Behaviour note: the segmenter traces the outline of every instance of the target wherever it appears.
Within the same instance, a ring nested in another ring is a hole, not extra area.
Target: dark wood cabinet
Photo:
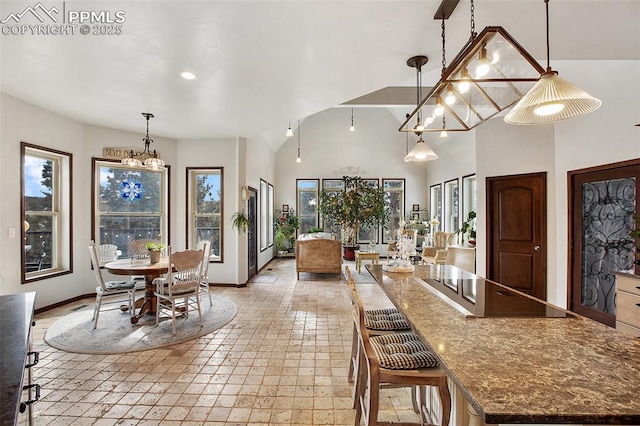
[[[39,385],[32,383],[32,367],[38,363],[38,354],[32,351],[32,339],[31,332],[35,303],[36,292],[5,295],[0,296],[0,426],[16,425],[20,417],[20,423],[32,424],[32,404],[40,397]],[[27,416],[26,420],[21,416]]]

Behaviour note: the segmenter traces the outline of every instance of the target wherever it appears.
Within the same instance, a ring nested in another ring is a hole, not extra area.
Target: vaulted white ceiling
[[[0,35],[1,91],[85,123],[142,132],[145,125],[141,112],[153,112],[156,118],[151,122],[151,134],[177,138],[221,138],[236,137],[259,138],[277,148],[289,123],[390,86],[415,86],[415,70],[405,65],[408,58],[421,53],[431,59],[422,71],[425,86],[437,82],[441,66],[441,22],[433,18],[441,0],[316,1],[184,1],[44,1],[45,8],[57,7],[61,12],[78,11],[123,11],[126,19],[119,35],[80,34],[78,27],[74,35]],[[640,0],[554,0],[550,1],[551,60],[576,59],[596,60],[619,59],[640,60]],[[544,66],[545,62],[545,8],[543,0],[475,0],[476,32],[488,25],[502,25]],[[451,60],[470,36],[469,0],[461,0],[450,19],[446,22],[447,60]],[[1,1],[0,21],[38,3]],[[40,24],[26,13],[19,23],[9,19],[5,25]],[[188,82],[177,75],[182,69],[197,73],[198,79]]]

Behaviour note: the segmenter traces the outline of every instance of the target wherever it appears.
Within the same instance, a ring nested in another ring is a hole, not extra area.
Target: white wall
[[[143,133],[128,132],[83,124],[9,96],[2,93],[0,100],[1,104],[0,115],[1,156],[0,161],[0,223],[0,274],[0,294],[18,293],[32,291],[37,291],[36,307],[40,308],[79,296],[95,292],[96,281],[90,268],[90,260],[87,248],[91,235],[91,157],[102,157],[102,147],[143,147],[142,140]],[[71,153],[73,157],[72,189],[73,193],[72,207],[73,215],[72,231],[73,259],[73,273],[22,285],[20,281],[21,250],[20,235],[20,141]],[[157,149],[168,164],[175,164],[175,140],[151,136],[154,140],[153,148]],[[8,239],[8,228],[16,228],[16,238]],[[115,279],[112,275],[106,274],[105,279]],[[146,127],[141,116],[141,130]]]
[[[477,228],[477,273],[482,276],[486,274],[485,230],[486,224],[485,177],[538,172],[547,172],[547,239],[547,287],[548,301],[562,307],[567,307],[567,260],[568,256],[567,203],[567,171],[632,159],[640,157],[640,128],[633,126],[640,121],[640,61],[555,61],[552,66],[560,72],[561,77],[582,88],[592,95],[602,100],[603,104],[598,110],[590,114],[549,125],[529,126],[517,126],[507,125],[502,118],[494,118],[476,128],[469,136],[475,138],[475,158],[471,161],[476,165],[478,211]],[[464,167],[458,171],[458,162],[468,163],[473,150],[461,152],[434,144],[433,147],[440,157],[429,169],[429,185],[446,180],[455,172],[459,175],[467,171]]]
[[[260,178],[275,186],[274,187],[274,210],[277,205],[275,195],[279,192],[275,184],[275,154],[263,140],[249,139],[247,142],[246,152],[244,158],[246,172],[242,174],[246,176],[245,185],[255,188],[258,192],[258,219],[259,217],[260,196]],[[273,257],[275,253],[275,244],[263,251],[260,251],[260,233],[258,228],[258,270],[268,263]],[[273,232],[273,230],[268,230],[268,232]]]
[[[397,131],[399,122],[386,110],[371,108],[356,108],[353,113],[357,132],[349,132],[351,109],[335,108],[308,117],[302,124],[301,143],[302,163],[296,163],[297,134],[285,142],[275,155],[258,140],[177,141],[153,136],[154,146],[171,167],[171,240],[174,245],[184,245],[184,167],[203,165],[225,166],[225,218],[242,208],[239,192],[242,184],[259,188],[260,177],[274,184],[276,191],[275,206],[296,205],[296,178],[341,178],[340,167],[360,167],[364,178],[406,178],[406,211],[415,203],[427,207],[429,185],[476,172],[478,194],[478,274],[485,274],[486,254],[481,243],[485,238],[485,196],[484,181],[486,177],[542,171],[548,172],[548,301],[566,307],[567,241],[567,171],[640,157],[640,128],[633,126],[640,121],[640,61],[556,61],[552,64],[562,76],[603,101],[603,106],[593,114],[545,126],[508,126],[498,117],[467,133],[453,134],[443,142],[435,135],[427,135],[426,141],[441,158],[432,163],[404,163],[406,135]],[[94,283],[85,246],[90,238],[90,198],[91,156],[100,156],[104,146],[142,146],[144,122],[141,118],[141,133],[129,132],[86,125],[3,94],[0,102],[0,294],[38,291],[37,306],[42,307],[93,291]],[[20,140],[73,153],[73,221],[74,273],[24,285],[20,284],[20,237],[8,239],[8,228],[20,229],[20,152]],[[225,265],[212,265],[217,282],[242,283],[246,281],[246,237],[240,239],[227,221],[225,227]],[[273,253],[269,250],[259,254],[259,268],[265,265]],[[417,139],[410,133],[410,148]]]
[[[136,133],[84,124],[30,104],[2,93],[0,108],[1,139],[0,178],[0,271],[0,294],[37,291],[36,307],[41,308],[82,295],[94,293],[96,285],[86,247],[91,237],[91,157],[102,158],[103,147],[125,147],[142,148],[145,122],[141,117],[141,133]],[[71,153],[73,157],[73,225],[73,273],[22,285],[20,281],[20,141]],[[175,250],[185,248],[185,217],[186,211],[185,184],[185,167],[212,166],[224,166],[224,217],[228,219],[241,208],[240,188],[245,184],[259,188],[260,177],[273,183],[273,154],[267,145],[242,139],[208,140],[177,140],[151,135],[153,142],[151,148],[157,150],[170,168],[170,242]],[[211,264],[210,273],[214,282],[237,284],[247,282],[247,246],[246,235],[233,230],[229,221],[224,222],[224,264]],[[259,268],[271,259],[271,251],[264,251],[259,258]],[[8,239],[8,228],[16,229],[16,238]],[[105,273],[105,279],[115,279],[115,276]]]
[[[555,270],[549,269],[549,281],[555,281],[557,285],[548,289],[549,300],[564,307],[567,299],[567,255],[568,251],[567,196],[567,172],[593,166],[640,158],[640,128],[633,125],[640,123],[640,61],[558,61],[554,65],[560,72],[560,76],[582,88],[592,95],[602,100],[603,104],[598,110],[585,116],[561,122],[554,126],[555,138],[556,197],[554,205],[557,216],[556,240],[551,243],[557,246],[557,266]]]
[[[477,181],[477,227],[476,270],[478,275],[486,276],[486,219],[486,178],[490,177],[542,172],[547,172],[547,236],[548,270],[554,270],[556,261],[555,230],[555,222],[557,218],[555,206],[555,180],[553,130],[553,125],[527,126],[514,126],[505,123],[501,117],[489,121],[476,128],[476,157],[477,167],[476,171]],[[549,282],[547,287],[554,285]]]
[[[26,103],[2,93],[0,100],[2,104],[0,120],[0,130],[2,149],[2,155],[0,159],[0,256],[0,293],[5,294],[37,291],[36,306],[39,307],[87,293],[91,293],[91,286],[86,285],[85,275],[81,272],[21,285],[21,253],[22,249],[20,207],[21,192],[20,185],[21,168],[20,145],[21,141],[73,154],[73,168],[80,167],[84,156],[84,140],[82,124]],[[77,248],[88,243],[89,215],[83,199],[77,195],[82,193],[86,179],[73,179],[72,191],[75,195],[73,199],[73,242],[74,252],[73,265],[74,271],[83,271],[82,261],[90,258],[78,256]],[[8,228],[15,228],[15,238],[8,239]],[[76,228],[86,230],[83,237],[83,231],[76,232]],[[92,286],[95,288],[95,277]]]
[[[246,142],[242,139],[196,140],[178,140],[177,183],[176,190],[172,196],[176,201],[175,216],[180,219],[177,224],[175,241],[179,248],[184,248],[186,243],[186,167],[223,167],[223,234],[223,263],[211,263],[209,267],[209,274],[212,283],[235,284],[246,282],[246,234],[239,234],[231,225],[230,219],[235,212],[241,210],[241,202],[240,189],[245,183],[239,164],[244,152]]]
[[[340,179],[344,174],[353,175],[355,173],[342,173],[339,168],[350,167],[357,167],[364,171],[358,175],[364,178],[405,178],[405,210],[407,214],[413,204],[420,204],[421,208],[427,206],[426,170],[430,163],[405,163],[403,159],[406,154],[406,135],[397,131],[400,124],[387,110],[371,108],[354,108],[355,132],[350,132],[351,108],[333,108],[308,117],[301,124],[300,142],[302,163],[296,163],[298,134],[298,129],[294,129],[294,136],[289,138],[277,152],[275,161],[276,199],[275,204],[279,209],[284,203],[296,208],[296,179]],[[416,136],[411,134],[409,138],[409,149],[415,144]]]
[[[453,179],[458,179],[459,191],[459,195],[463,196],[463,186],[462,177],[476,173],[476,143],[475,130],[467,132],[448,132],[448,138],[439,138],[440,132],[424,133],[424,140],[436,153],[440,157],[436,160],[428,162],[426,166],[428,187],[435,184],[441,184],[443,201],[445,192],[444,183]],[[462,205],[460,204],[460,208],[459,221],[466,220],[463,216]],[[430,195],[430,188],[427,188],[429,201],[428,208],[431,204]],[[435,217],[434,213],[430,211],[430,217]],[[444,230],[442,223],[438,230]],[[460,197],[460,203],[462,202],[462,198]],[[460,223],[455,228],[459,228]]]

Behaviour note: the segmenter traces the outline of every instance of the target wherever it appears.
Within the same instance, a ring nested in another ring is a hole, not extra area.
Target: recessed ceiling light
[[[183,71],[178,74],[184,79],[189,80],[194,80],[198,77],[193,73],[188,71]]]

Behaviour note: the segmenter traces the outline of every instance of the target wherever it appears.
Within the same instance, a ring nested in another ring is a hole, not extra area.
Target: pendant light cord
[[[551,72],[550,61],[550,43],[549,38],[550,40],[549,23],[549,0],[543,0],[545,1],[546,11],[546,46],[547,62],[547,66],[546,70],[547,72]]]
[[[470,0],[470,29],[471,33],[470,36],[470,40],[474,40],[477,35],[475,31],[475,27],[474,6],[474,0]]]
[[[416,64],[416,68],[417,74],[416,78],[417,80],[417,98],[416,105],[419,105],[422,99],[422,95],[421,70],[421,64],[419,59]],[[425,124],[421,122],[421,111],[419,108],[417,117],[417,121],[420,125],[420,123]]]
[[[300,135],[301,131],[300,126],[300,121],[298,118],[298,127],[297,131],[298,137],[298,151],[297,149],[298,157],[296,158],[300,159]]]
[[[442,75],[444,75],[446,68],[446,61],[445,52],[446,54],[445,45],[445,19],[443,15],[442,19],[441,28],[442,48]]]

